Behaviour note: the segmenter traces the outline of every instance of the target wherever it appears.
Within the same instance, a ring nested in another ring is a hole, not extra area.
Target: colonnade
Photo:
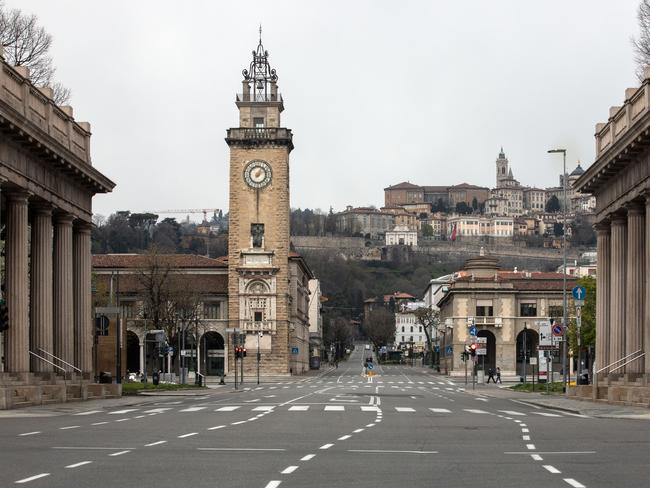
[[[600,369],[618,361],[610,370],[626,362],[622,359],[629,355],[632,360],[636,351],[646,351],[650,338],[650,286],[647,275],[650,270],[650,194],[644,200],[631,202],[596,225],[598,272],[597,278],[596,343],[596,368]],[[635,374],[650,373],[650,356],[645,356],[615,371]]]
[[[44,202],[30,200],[30,194],[24,190],[12,190],[2,191],[6,198],[5,296],[8,309],[8,328],[4,335],[5,357],[4,370],[11,373],[50,372],[57,368],[31,355],[31,351],[51,361],[53,360],[39,350],[44,350],[79,368],[84,373],[92,373],[92,347],[93,331],[91,295],[91,224],[80,221]],[[53,361],[67,370],[73,370],[69,366]],[[28,220],[30,210],[32,215],[31,227]]]

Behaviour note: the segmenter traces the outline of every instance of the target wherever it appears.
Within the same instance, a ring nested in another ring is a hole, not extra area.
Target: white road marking
[[[148,413],[146,414],[153,413],[162,413],[166,411],[170,410],[172,409],[168,407],[165,407],[161,408],[157,408],[144,411],[143,413]]]
[[[353,433],[359,433],[365,430],[362,428],[360,428],[355,430],[354,429]]]
[[[118,415],[125,414],[131,412],[139,410],[137,409],[123,409],[125,410],[121,410],[110,412],[108,412],[108,414],[113,415]]]
[[[410,407],[395,407],[395,410],[398,412],[415,412],[415,409],[414,409]]]
[[[366,427],[369,428],[375,426],[375,424],[373,423],[369,424],[367,424]]]
[[[238,425],[248,422],[245,420],[243,421],[232,422],[231,425]]]
[[[114,457],[129,453],[130,452],[132,452],[128,450],[124,450],[126,451],[119,451],[115,453],[109,454],[110,457]]]
[[[162,441],[158,441],[147,444],[145,444],[145,447],[149,447],[163,444],[168,442],[165,440],[160,440]]]
[[[15,483],[20,484],[25,483],[41,478],[45,477],[50,475],[50,473],[42,473],[31,477],[16,481]]]
[[[227,412],[234,411],[240,408],[239,406],[224,406],[226,407],[221,407],[215,410],[217,412]]]
[[[75,468],[92,463],[92,461],[84,461],[65,466],[65,468]]]
[[[206,430],[216,430],[221,429],[227,427],[224,425],[220,425],[212,427],[211,427]]]
[[[319,448],[319,449],[323,450],[328,449],[334,445],[335,444],[328,443],[330,444],[325,444]]]
[[[489,400],[485,398],[479,397],[477,397],[476,400],[486,402],[490,401]]]
[[[177,436],[179,438],[185,438],[193,436],[198,434],[198,432],[192,432],[194,433],[189,433]]]
[[[477,409],[462,409],[465,411],[469,413],[482,414],[489,414],[489,412],[483,410]]]
[[[295,406],[291,406],[289,409],[289,411],[306,411],[310,408],[309,407],[308,405],[299,405]]]
[[[552,413],[544,412],[532,412],[530,413],[534,414],[547,417],[561,417],[561,415]]]
[[[82,416],[89,415],[97,413],[101,413],[103,411],[97,410],[90,410],[92,411],[87,411],[74,414],[76,416]]]
[[[521,429],[522,433],[529,433],[529,429],[525,428],[523,428]]]
[[[130,420],[129,418],[124,418],[120,419],[114,421],[116,422],[122,422]]]
[[[361,406],[361,410],[365,412],[366,411],[378,411],[378,407],[373,405],[374,406]]]
[[[358,450],[348,450],[348,452],[371,453],[395,453],[416,454],[437,454],[439,451],[425,451],[403,450],[364,450],[360,449]]]
[[[540,455],[536,454],[532,454],[531,456],[533,460],[538,461],[542,461],[543,459]]]
[[[344,406],[336,405],[327,405],[326,407],[325,405],[324,411],[343,411],[345,410]]]
[[[197,448],[197,450],[202,451],[254,451],[252,452],[261,451],[287,451],[283,448]]]
[[[140,416],[135,416],[134,419],[138,419],[143,418],[146,416],[144,415],[138,415]]]
[[[297,470],[299,466],[295,466],[295,465],[293,466],[289,466],[282,471],[281,470],[281,474],[290,474]]]
[[[534,444],[526,444],[527,449],[531,450],[535,450],[536,448]]]
[[[59,430],[66,430],[78,428],[81,426],[77,425],[74,425],[72,426],[60,427]]]
[[[548,471],[553,474],[557,474],[562,472],[553,466],[549,465],[543,465],[544,468]]]
[[[530,436],[528,435],[523,435],[522,438],[522,440],[526,441],[530,441]]]
[[[352,436],[350,435],[344,435],[337,439],[341,441],[349,439]]]
[[[260,406],[253,408],[252,411],[271,411],[275,408],[272,406]]]
[[[281,481],[277,480],[272,480],[274,481],[270,481],[264,488],[277,488],[281,483]]]
[[[429,408],[429,410],[435,413],[450,413],[452,412],[448,409],[442,408]]]
[[[570,478],[565,478],[564,481],[575,488],[586,488],[585,486],[574,479]]]
[[[90,424],[94,426],[107,424],[109,422],[105,421],[101,421],[103,422],[97,422]]]
[[[32,435],[39,434],[42,432],[40,431],[35,431],[31,432],[23,433],[19,434],[19,436],[28,436]]]
[[[194,412],[203,410],[208,407],[191,407],[184,409],[180,410],[180,412]]]
[[[315,457],[315,454],[309,454],[300,459],[300,461],[308,461]]]

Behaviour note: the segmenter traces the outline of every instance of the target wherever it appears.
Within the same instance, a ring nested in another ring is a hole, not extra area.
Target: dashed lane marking
[[[415,412],[415,409],[414,409],[410,407],[395,407],[395,410],[398,412]]]
[[[585,486],[574,479],[570,478],[565,478],[564,481],[570,485],[575,488],[586,488]]]
[[[429,408],[429,410],[435,413],[450,413],[452,412],[448,409],[442,408]]]
[[[49,476],[51,474],[49,473],[43,473],[36,475],[26,478],[19,480],[14,483],[18,484],[21,484],[33,481],[34,480]]]
[[[274,481],[270,481],[264,488],[277,488],[281,483],[281,481],[279,480],[272,480]]]
[[[299,466],[293,465],[295,466],[289,466],[282,471],[281,470],[281,474],[290,474],[297,470]]]
[[[119,451],[108,455],[111,457],[114,457],[126,454],[130,452],[132,452],[128,450],[123,450],[125,451]]]
[[[60,427],[59,430],[64,430],[75,429],[81,427],[78,425],[72,425],[74,426],[70,426]]]
[[[558,474],[562,472],[553,466],[549,465],[543,465],[544,469],[545,469],[551,473],[554,474]]]
[[[540,455],[536,454],[532,454],[531,456],[533,460],[538,461],[542,461],[543,459]]]
[[[136,411],[139,409],[122,409],[124,410],[120,410],[109,412],[107,413],[110,415],[120,415]]]
[[[561,415],[552,413],[544,412],[532,412],[530,413],[534,414],[547,417],[561,417]]]
[[[145,447],[150,447],[163,444],[168,442],[165,440],[160,440],[162,441],[158,441],[147,444],[145,444]]]
[[[76,416],[82,416],[94,414],[98,413],[102,413],[102,411],[98,410],[89,410],[91,411],[87,411],[74,414]]]
[[[75,468],[92,463],[92,461],[83,461],[77,463],[65,466],[65,468],[70,469]]]
[[[346,440],[352,437],[351,435],[344,435],[337,439],[341,441]]]
[[[326,444],[325,444],[318,449],[325,450],[330,448],[335,444],[330,443]]]
[[[465,411],[469,413],[480,414],[489,414],[489,412],[483,410],[477,409],[462,409]]]
[[[193,436],[198,434],[198,432],[192,432],[194,433],[189,433],[177,436],[179,438],[185,438]]]
[[[214,426],[207,429],[208,430],[216,430],[221,429],[227,427],[224,425],[217,425],[219,426]]]
[[[208,407],[191,407],[184,409],[180,410],[180,412],[194,412],[203,410]]]
[[[31,432],[23,433],[19,434],[19,436],[27,436],[39,434],[42,432],[40,431],[35,431]]]
[[[300,461],[308,461],[315,457],[315,454],[309,454],[300,459]]]
[[[226,407],[222,407],[215,410],[217,412],[227,412],[234,411],[240,408],[239,406],[224,406]]]
[[[103,425],[108,423],[107,421],[103,421],[101,422],[97,422],[90,424],[93,426]]]

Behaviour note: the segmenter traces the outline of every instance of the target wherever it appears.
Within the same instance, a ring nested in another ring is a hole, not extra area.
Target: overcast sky
[[[6,0],[6,6],[37,14],[54,39],[53,52],[59,81],[71,88],[76,120],[91,122],[93,165],[118,184],[113,193],[94,198],[94,213],[106,215],[125,208],[133,211],[196,208],[228,208],[228,148],[224,140],[226,129],[238,125],[234,94],[241,90],[242,68],[247,68],[258,41],[258,24],[263,23],[263,45],[269,52],[285,102],[282,125],[293,129],[295,148],[291,155],[291,206],[339,210],[348,205],[383,205],[383,187],[403,181],[426,185],[449,185],[464,182],[493,187],[495,183],[495,160],[502,145],[517,179],[527,186],[557,186],[562,157],[545,153],[551,147],[566,147],[569,172],[579,159],[587,167],[594,159],[594,125],[607,119],[609,107],[622,104],[625,89],[636,85],[631,37],[637,34],[636,11],[638,0],[310,1],[162,1]]]

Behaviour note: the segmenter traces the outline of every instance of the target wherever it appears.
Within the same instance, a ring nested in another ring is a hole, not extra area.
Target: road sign
[[[368,370],[372,370],[373,368],[373,364],[371,363],[367,363],[367,366],[366,366]]]
[[[532,365],[537,365],[537,357],[530,357],[529,360],[529,364]]]
[[[581,306],[576,306],[576,317],[577,319],[581,318]]]
[[[475,341],[477,345],[476,351],[476,355],[487,355],[487,337],[476,337]]]
[[[554,324],[552,328],[552,334],[557,337],[563,335],[563,329],[562,325],[558,324]]]
[[[453,353],[453,346],[450,345],[446,347],[446,354],[448,354],[448,355]]]
[[[299,354],[299,348],[297,347],[293,347],[291,348],[291,352],[294,356],[295,355]]]
[[[173,354],[174,352],[174,348],[170,346],[170,347],[167,348],[167,353],[169,354]]]
[[[538,347],[540,351],[548,350],[552,350],[558,347],[554,344],[552,331],[552,327],[549,321],[539,321],[535,323],[539,326],[539,345]],[[560,328],[562,326],[558,324]]]
[[[186,349],[180,351],[180,355],[184,357],[196,357],[196,350],[192,349]]]
[[[572,289],[572,293],[575,300],[580,300],[584,301],[586,296],[586,290],[584,287],[580,286],[576,286]]]
[[[477,334],[477,328],[474,326],[473,326],[469,328],[469,332],[470,336],[476,336]]]

